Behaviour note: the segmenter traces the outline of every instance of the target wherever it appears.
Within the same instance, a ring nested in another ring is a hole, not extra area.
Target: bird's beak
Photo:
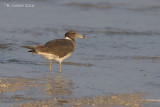
[[[85,36],[83,36],[83,39],[87,39],[87,37]]]
[[[87,37],[79,34],[79,38],[87,39]]]

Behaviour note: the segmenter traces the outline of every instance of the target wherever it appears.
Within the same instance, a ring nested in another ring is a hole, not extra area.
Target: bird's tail
[[[31,49],[27,52],[30,52],[34,54],[36,54],[37,53],[34,47],[30,46],[21,46],[24,48]]]

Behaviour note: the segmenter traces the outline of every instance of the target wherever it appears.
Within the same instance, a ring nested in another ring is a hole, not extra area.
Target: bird
[[[58,62],[59,64],[59,72],[61,72],[61,62],[65,59],[71,56],[75,49],[76,43],[75,44],[75,39],[79,38],[86,39],[86,36],[80,34],[74,31],[69,31],[65,33],[65,35],[64,39],[59,39],[51,40],[46,43],[42,45],[32,46],[21,46],[24,48],[31,49],[27,52],[29,52],[33,54],[37,54],[42,56],[46,59],[50,60],[50,73],[51,71],[52,61],[54,60]]]

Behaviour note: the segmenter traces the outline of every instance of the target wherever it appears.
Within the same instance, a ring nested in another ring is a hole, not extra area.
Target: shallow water
[[[123,0],[98,0],[79,0],[81,1],[65,0],[58,1],[52,0],[18,0],[14,1],[8,0],[1,0],[0,5],[0,77],[0,106],[17,106],[21,107],[38,106],[87,106],[112,106],[120,107],[124,106],[143,107],[151,107],[160,106],[160,103],[156,99],[160,100],[160,65],[160,52],[159,48],[160,44],[159,39],[160,41],[160,0],[137,0],[133,1]],[[42,44],[50,40],[64,37],[64,33],[69,30],[75,30],[78,32],[87,36],[86,40],[80,39],[76,40],[76,49],[71,57],[63,61],[61,74],[58,73],[59,69],[58,63],[54,61],[52,68],[52,73],[49,72],[49,61],[38,55],[29,54],[26,49],[21,48],[21,46],[26,45],[32,46]],[[25,3],[34,5],[34,7],[7,7],[7,4],[25,4]]]

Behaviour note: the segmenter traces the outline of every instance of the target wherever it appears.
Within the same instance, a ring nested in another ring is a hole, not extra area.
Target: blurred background
[[[160,99],[160,65],[159,67],[160,59],[160,0],[80,0],[78,1],[74,0],[1,0],[0,3],[0,79],[0,104],[4,106],[30,106],[30,104],[36,106],[44,106],[43,102],[49,106],[60,106],[75,105],[75,98],[81,98],[77,104],[81,104],[78,106],[93,106],[92,104],[86,103],[84,99],[85,97],[92,98],[99,96],[107,96],[98,99],[98,102],[105,101],[106,97],[117,94],[116,98],[109,101],[113,103],[100,103],[102,104],[92,102],[96,106],[105,106],[110,105],[115,106],[129,106],[138,107],[143,106],[147,107],[160,106],[158,102],[146,103],[142,103],[142,99]],[[76,41],[76,49],[72,56],[64,61],[62,65],[62,73],[58,75],[59,67],[55,61],[52,67],[52,74],[49,73],[49,61],[38,55],[32,55],[28,53],[26,49],[21,48],[21,46],[26,45],[32,46],[46,43],[47,41],[55,39],[64,38],[64,34],[69,30],[74,30],[88,37],[85,41],[80,39]],[[139,96],[133,98],[129,96]],[[119,104],[114,102],[119,101]],[[36,105],[32,103],[37,102]]]

